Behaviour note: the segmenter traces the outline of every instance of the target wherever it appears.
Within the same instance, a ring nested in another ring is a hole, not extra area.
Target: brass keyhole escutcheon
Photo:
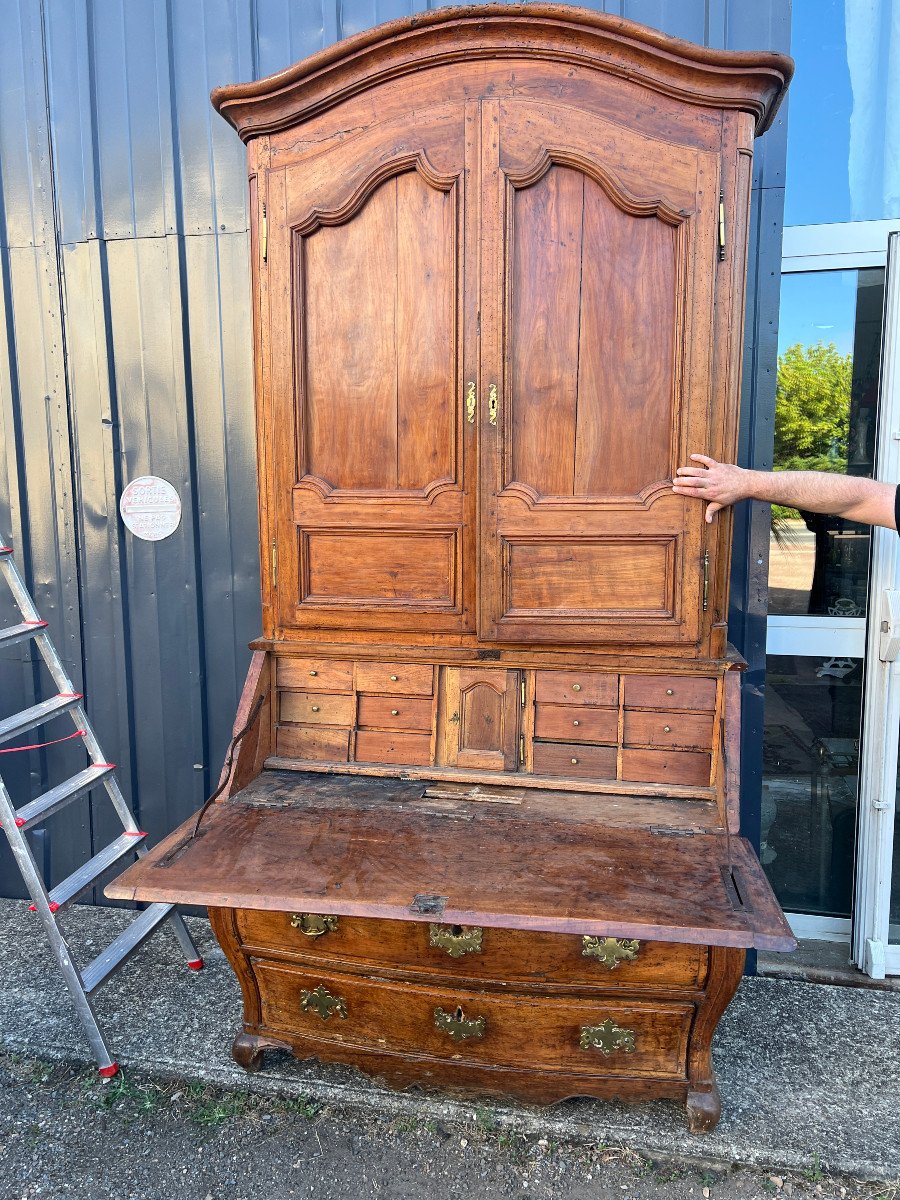
[[[431,923],[429,927],[429,946],[434,948],[443,949],[451,957],[458,958],[470,953],[478,953],[482,952],[483,930],[479,927],[474,927],[455,925],[445,925],[438,923]]]
[[[637,958],[640,948],[640,941],[635,939],[622,939],[585,935],[582,939],[582,955],[594,958],[610,970],[615,969],[622,961],[629,962],[633,961]]]
[[[467,421],[471,424],[475,422],[476,404],[476,387],[474,381],[469,381],[467,385],[466,394],[466,413]],[[392,680],[397,678],[392,676]]]
[[[488,404],[489,422],[492,426],[496,426],[497,422],[498,410],[497,385],[493,383],[489,385],[489,399]]]
[[[297,929],[306,936],[312,938],[317,938],[336,930],[338,926],[338,917],[334,915],[307,913],[296,913],[291,916],[290,921],[291,926]]]
[[[467,1018],[460,1006],[452,1014],[439,1007],[434,1010],[434,1023],[436,1028],[448,1034],[453,1040],[458,1041],[474,1038],[480,1038],[484,1036],[486,1022],[483,1016],[475,1018]]]

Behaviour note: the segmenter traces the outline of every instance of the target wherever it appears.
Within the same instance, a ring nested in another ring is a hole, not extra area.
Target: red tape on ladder
[[[17,747],[9,748],[0,750],[0,754],[8,754],[39,749],[64,742],[75,738],[84,736],[86,731],[81,729],[71,734],[64,737],[44,742]],[[97,764],[100,765],[114,765],[112,764]]]

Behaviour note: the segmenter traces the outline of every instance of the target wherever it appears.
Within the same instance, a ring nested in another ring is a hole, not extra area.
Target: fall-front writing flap
[[[794,939],[749,842],[703,828],[687,803],[681,824],[609,822],[603,807],[615,799],[595,796],[597,814],[568,813],[561,798],[554,810],[522,789],[473,796],[419,781],[264,770],[246,789],[208,811],[195,838],[193,817],[105,889],[110,898],[427,921],[781,950],[794,949]]]

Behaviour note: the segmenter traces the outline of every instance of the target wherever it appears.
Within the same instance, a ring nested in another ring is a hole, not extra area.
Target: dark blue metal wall
[[[212,86],[267,75],[343,36],[427,6],[408,0],[0,0],[0,535],[9,539],[71,672],[84,690],[106,754],[115,761],[142,825],[158,838],[200,804],[218,775],[259,615],[245,149],[208,103]],[[764,464],[771,444],[785,131],[781,121],[757,148],[742,447],[745,460]],[[789,48],[789,0],[608,0],[595,6],[707,45],[733,49]],[[758,683],[764,663],[764,530],[742,519],[738,527],[733,615],[735,638],[750,654]],[[139,542],[124,530],[116,510],[123,483],[143,473],[167,477],[181,493],[184,515],[179,531],[161,543]],[[52,884],[109,839],[105,805],[75,805],[53,819],[47,837],[36,836]],[[2,771],[20,803],[73,769],[75,750],[5,756]],[[15,648],[0,661],[0,714],[26,707],[47,692],[27,649]],[[746,756],[751,823],[757,823],[761,724],[751,701]],[[21,884],[4,847],[0,847],[0,894],[20,895]],[[0,621],[11,623],[2,597]]]

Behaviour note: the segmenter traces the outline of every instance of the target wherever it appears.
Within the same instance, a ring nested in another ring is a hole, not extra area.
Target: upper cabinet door
[[[473,572],[468,569],[465,533],[474,523],[474,486],[469,488],[469,463],[474,469],[474,422],[466,421],[465,370],[474,378],[474,353],[464,337],[467,216],[464,106],[456,104],[377,124],[363,136],[332,139],[328,150],[299,164],[280,167],[274,155],[259,194],[267,205],[267,271],[269,391],[279,627],[459,632],[474,627]]]
[[[483,265],[482,288],[482,445],[480,637],[505,641],[690,644],[700,638],[704,597],[704,508],[671,493],[672,472],[688,452],[708,450],[714,275],[717,261],[718,159],[711,152],[662,141],[576,107],[512,99],[482,102]]]

